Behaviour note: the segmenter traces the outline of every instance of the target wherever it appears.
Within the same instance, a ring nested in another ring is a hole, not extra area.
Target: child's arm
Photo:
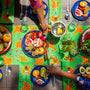
[[[39,7],[41,8],[36,8],[36,10],[40,24],[41,27],[44,33],[47,33],[48,29],[48,28],[45,22],[44,17],[43,10],[43,6]]]
[[[52,74],[58,75],[71,79],[75,81],[77,81],[77,75],[75,74],[70,73],[62,70],[57,67],[53,66],[47,68],[47,72],[51,73]]]
[[[45,32],[45,35],[48,31],[48,28],[46,24],[44,19],[43,8],[43,4],[42,0],[30,0],[30,1],[32,8],[34,8],[36,10],[39,21],[41,27],[43,31],[44,34]]]

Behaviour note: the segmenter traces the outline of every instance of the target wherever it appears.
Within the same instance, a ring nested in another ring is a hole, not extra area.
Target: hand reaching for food
[[[55,75],[59,75],[61,70],[61,69],[55,66],[49,66],[51,67],[47,67],[47,72]]]

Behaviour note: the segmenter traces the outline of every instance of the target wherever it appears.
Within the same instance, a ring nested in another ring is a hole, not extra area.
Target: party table
[[[19,79],[18,90],[32,90],[34,89],[33,84],[30,77],[31,72],[34,67],[34,66],[39,65],[48,65],[49,61],[45,61],[44,59],[44,55],[38,58],[33,58],[28,56],[23,52],[22,47],[22,40],[25,34],[29,31],[35,30],[39,30],[40,26],[34,25],[28,25],[28,31],[24,33],[22,31],[21,25],[4,25],[11,31],[12,35],[12,44],[9,50],[0,56],[4,59],[4,65],[19,65]],[[61,65],[62,62],[62,70],[67,71],[68,71],[68,68],[70,68],[70,72],[73,73],[74,73],[75,70],[77,65],[84,65],[90,58],[90,57],[83,52],[77,53],[79,54],[73,57],[70,56],[69,52],[63,53],[61,49],[62,45],[61,41],[62,37],[58,38],[53,37],[51,33],[49,32],[48,31],[47,35],[49,42],[48,55],[49,57],[55,55],[53,56],[57,56],[57,62],[53,65]],[[62,0],[56,0],[57,2],[57,6],[55,6],[55,0],[49,0],[49,9],[48,13],[49,17],[48,16],[49,25],[53,25],[51,24],[57,21],[62,21]],[[68,30],[68,26],[66,24],[66,31],[65,35],[67,34],[75,40],[77,44],[78,45],[80,41],[80,38],[82,34],[86,29],[90,27],[89,25],[78,25],[75,30],[76,31],[71,32]],[[69,89],[70,90],[76,90],[77,87],[75,82],[70,80],[69,86],[68,88],[68,79],[63,77],[62,79],[63,86],[63,90],[68,90],[69,87]],[[25,66],[27,66],[28,67],[27,82],[28,87],[26,87],[26,83]],[[54,15],[56,10],[56,9],[54,8],[57,8],[57,17],[56,19]],[[49,62],[54,63],[54,61],[52,60]]]

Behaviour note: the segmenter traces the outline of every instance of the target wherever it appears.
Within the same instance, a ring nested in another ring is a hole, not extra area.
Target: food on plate
[[[34,38],[33,44],[35,47],[39,47],[43,46],[43,42],[40,38],[36,38],[35,40]]]
[[[44,9],[43,11],[43,15],[47,14],[46,13]]]
[[[46,40],[47,37],[46,36],[42,36],[41,39],[42,40]]]
[[[59,34],[63,34],[63,29],[62,29],[59,27],[58,26],[57,32],[58,36]]]
[[[88,11],[90,10],[89,6],[86,6],[84,12],[83,17],[88,17]]]
[[[3,39],[3,35],[4,34],[0,33],[0,39]]]
[[[34,70],[33,72],[33,76],[37,77],[40,73],[39,70]]]
[[[84,67],[82,65],[79,69],[79,71],[81,74],[85,74],[86,71]]]
[[[1,54],[4,49],[4,53],[6,51],[10,41],[11,41],[11,35],[10,35],[8,30],[5,26],[1,25],[0,26],[0,52]]]
[[[35,49],[36,55],[39,55],[39,48],[37,48]]]
[[[89,5],[88,7],[87,5],[85,8],[85,10],[89,11],[90,9]]]
[[[2,42],[1,38],[0,40],[0,44]]]
[[[88,12],[85,8],[84,13],[84,14],[88,14]]]
[[[41,77],[45,77],[46,73],[46,68],[44,67],[43,66],[40,70],[40,75]]]
[[[90,39],[90,33],[87,33],[84,38],[84,40]]]
[[[2,74],[0,72],[0,80],[2,78]]]
[[[32,51],[32,56],[34,56],[38,54],[34,51]]]
[[[0,43],[0,52],[2,52],[4,48],[4,47],[3,43]]]
[[[33,44],[33,40],[30,38],[26,38],[25,43],[26,46],[31,46],[29,45]]]
[[[86,68],[86,74],[90,74],[90,66],[89,66],[87,67]]]
[[[25,43],[24,41],[26,48],[25,46],[25,51],[28,51],[28,54],[31,54],[33,56],[37,55],[41,55],[44,54],[44,48],[42,47],[44,43],[44,41],[45,41],[47,37],[45,35],[44,36],[42,32],[32,31],[30,33],[26,34]]]
[[[43,9],[46,9],[46,5],[43,5]]]
[[[82,44],[82,49],[88,51],[86,52],[90,52],[90,39],[85,40]]]
[[[39,49],[39,53],[40,55],[44,54],[45,51],[43,47],[40,47]]]
[[[46,72],[46,68],[44,67],[43,66],[40,70],[40,76],[44,78],[46,81],[48,79],[47,75],[48,75]]]
[[[85,1],[81,1],[80,4],[81,7],[86,7],[87,6],[87,2]]]
[[[82,17],[80,16],[84,17],[88,17],[88,12],[90,9],[88,5],[87,7],[87,2],[85,1],[81,1],[79,5],[77,10],[75,11],[75,15],[79,17]]]
[[[8,46],[8,43],[5,42],[3,43],[5,48]]]
[[[32,35],[31,37],[32,39],[36,39],[37,36],[36,35]]]
[[[35,48],[33,44],[30,44],[30,46],[28,46],[24,49],[27,51],[31,50],[35,50]]]
[[[79,5],[79,9],[83,11],[85,10],[85,7],[80,7]]]
[[[33,34],[30,33],[26,35],[26,38],[31,38],[29,37]]]
[[[35,82],[39,85],[40,85],[44,83],[48,81],[45,81],[50,78],[48,78],[49,76],[51,74],[46,72],[46,67],[42,66],[38,67],[37,69],[33,69],[32,75],[34,79],[34,83]]]
[[[83,14],[83,12],[79,9],[78,8],[75,12],[75,15],[79,17],[81,17]]]
[[[45,82],[41,79],[37,79],[39,80],[36,80],[36,83],[39,85],[43,84]]]
[[[0,32],[5,32],[7,29],[5,26],[1,25],[0,26]]]
[[[3,36],[3,41],[5,42],[9,42],[11,39],[10,35],[5,33]]]
[[[35,78],[37,79],[41,79],[43,78],[39,75]]]
[[[81,16],[85,17],[88,17],[88,14],[84,14]]]
[[[37,31],[33,32],[34,31],[30,32],[37,36],[38,31],[37,33]]]
[[[36,35],[40,38],[44,35],[42,34],[44,33],[40,32]]]

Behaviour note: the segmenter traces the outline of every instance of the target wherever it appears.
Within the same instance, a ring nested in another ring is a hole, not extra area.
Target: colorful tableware
[[[34,31],[31,31],[26,34],[25,35],[23,38],[22,43],[22,48],[25,54],[31,57],[39,57],[45,54],[39,55],[32,56],[32,54],[29,54],[28,51],[25,50],[26,46],[25,44],[26,35],[30,33],[31,32],[35,32],[39,33],[41,31],[36,30],[32,30]],[[47,36],[45,35],[43,34],[43,36]],[[47,37],[46,40],[48,41]],[[48,45],[49,47],[49,42]],[[30,38],[31,38],[31,37],[30,36]],[[38,38],[38,37],[37,36],[37,38]],[[43,46],[42,45],[42,47],[43,47]]]
[[[41,86],[42,87],[48,84],[50,80],[50,74],[48,75],[48,79],[46,80],[44,80],[43,76],[42,79],[44,82],[43,84],[39,85],[36,83],[36,79],[37,81],[36,77],[33,76],[33,71],[35,70],[39,70],[39,72],[41,68],[44,67],[47,69],[47,67],[45,66],[39,65],[41,66],[38,66],[34,67],[34,68],[31,72],[31,77],[30,75],[31,79],[31,80],[33,83],[34,84],[37,86]]]
[[[6,27],[6,33],[10,35],[11,38],[9,42],[7,47],[2,50],[4,51],[0,52],[0,54],[2,54],[7,51],[10,47],[12,43],[12,35],[8,28],[6,26],[2,25],[5,29]]]
[[[35,20],[36,19],[38,19],[37,15],[33,13],[33,8],[32,10],[31,5],[29,5],[28,9],[29,15],[31,18]],[[43,1],[43,5],[46,5],[45,14],[44,16],[45,18],[48,12],[48,8],[47,4]]]
[[[79,20],[85,20],[89,18],[90,16],[90,9],[88,12],[88,16],[86,17],[82,17],[84,16],[79,17],[75,15],[75,11],[79,8],[79,5],[82,0],[77,1],[73,6],[72,9],[72,13],[75,18]],[[87,6],[89,6],[90,8],[90,3],[88,1],[84,0],[83,1],[87,2]]]
[[[1,68],[0,70],[0,82],[1,82],[3,78],[3,74]]]

